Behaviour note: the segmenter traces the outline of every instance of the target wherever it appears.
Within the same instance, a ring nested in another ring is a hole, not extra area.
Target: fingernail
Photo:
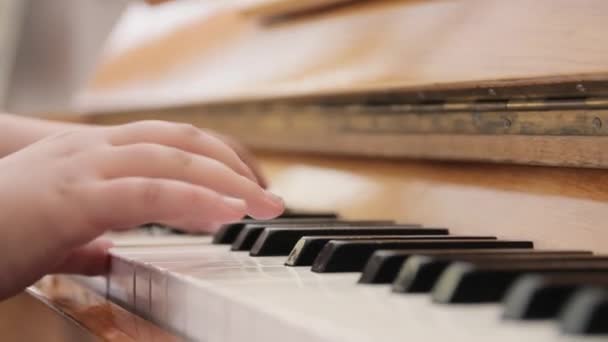
[[[270,198],[275,204],[282,206],[284,206],[284,200],[279,196],[267,190],[265,190],[266,196]]]
[[[234,210],[238,212],[245,212],[247,208],[245,201],[236,198],[230,197],[224,197],[223,199],[225,204]]]

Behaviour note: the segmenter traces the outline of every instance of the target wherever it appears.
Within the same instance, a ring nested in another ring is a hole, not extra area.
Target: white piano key
[[[169,328],[167,321],[168,300],[167,291],[167,286],[168,280],[165,272],[161,270],[156,270],[153,272],[149,272],[150,282],[150,294],[151,298],[150,303],[150,320],[151,320],[163,328]]]
[[[150,286],[151,282],[150,276],[150,272],[149,268],[141,264],[137,264],[135,267],[135,276],[134,312],[146,319],[149,319],[151,314],[150,308],[151,296],[151,290]]]
[[[245,252],[231,252],[227,247],[204,243],[200,245],[131,247],[114,251],[113,269],[110,278],[112,297],[129,302],[128,282],[131,276],[135,283],[135,309],[142,310],[144,297],[142,292],[149,292],[149,316],[154,322],[191,339],[199,341],[262,341],[277,340],[302,341],[362,341],[445,340],[471,342],[528,340],[541,341],[591,341],[595,338],[563,336],[552,322],[517,322],[501,320],[501,305],[444,305],[432,303],[428,295],[409,295],[392,293],[387,285],[357,285],[358,273],[320,274],[311,272],[309,267],[284,267],[285,257],[266,257],[252,258]]]
[[[190,302],[195,301],[195,295],[199,293],[198,289],[192,288],[188,283],[184,282],[181,276],[175,275],[167,276],[166,291],[167,300],[166,303],[166,314],[165,318],[166,326],[172,331],[176,332],[181,335],[192,336],[192,334],[187,330],[188,308]]]
[[[135,266],[134,262],[118,256],[114,254],[111,258],[111,261],[108,285],[108,297],[125,308],[132,311],[134,309],[135,287]]]

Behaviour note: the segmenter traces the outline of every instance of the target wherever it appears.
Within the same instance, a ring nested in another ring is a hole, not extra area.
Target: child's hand
[[[3,237],[0,241],[0,298],[16,293],[50,271],[74,272],[94,274],[101,271],[108,243],[95,239],[106,231],[126,229],[148,222],[159,222],[197,232],[207,227],[240,219],[246,214],[262,219],[274,218],[283,211],[283,201],[259,187],[251,171],[227,145],[217,138],[188,125],[159,122],[141,122],[126,125],[62,133],[39,141],[0,160],[0,227]]]

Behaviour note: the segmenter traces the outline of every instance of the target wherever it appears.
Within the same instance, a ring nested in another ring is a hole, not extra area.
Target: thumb
[[[106,273],[109,268],[109,255],[108,250],[114,245],[109,239],[99,238],[92,241],[87,244],[72,250],[54,270],[52,273],[68,273],[88,275],[98,275]]]

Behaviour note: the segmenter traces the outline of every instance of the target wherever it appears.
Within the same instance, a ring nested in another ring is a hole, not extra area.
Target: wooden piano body
[[[601,1],[367,1],[269,20],[250,13],[222,11],[192,23],[175,32],[105,60],[81,101],[83,115],[67,119],[102,124],[111,124],[151,118],[188,122],[237,136],[257,151],[263,169],[267,172],[273,188],[286,199],[289,206],[304,210],[333,210],[351,219],[387,219],[444,227],[457,234],[489,234],[512,239],[531,239],[538,248],[591,250],[597,253],[608,253],[608,232],[604,227],[608,209],[608,151],[605,147],[608,115],[608,46],[605,42],[607,4]],[[178,338],[61,276],[50,278],[14,300],[41,299],[90,335],[111,340],[160,340]],[[332,331],[318,321],[308,320],[322,332]],[[250,332],[252,339],[272,336],[259,331]],[[207,336],[211,340],[229,340],[222,334]],[[438,314],[437,319],[455,319],[456,315]],[[209,301],[221,313],[223,303]],[[69,325],[62,321],[60,329],[51,331],[65,331]]]

